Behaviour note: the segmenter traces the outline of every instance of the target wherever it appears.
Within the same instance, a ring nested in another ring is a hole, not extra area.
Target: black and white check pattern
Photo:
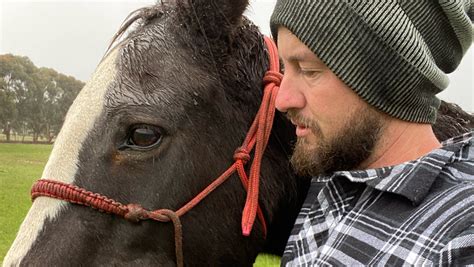
[[[419,159],[395,166],[369,170],[336,172],[330,177],[315,177],[286,247],[282,260],[282,265],[290,266],[365,265],[435,265],[474,265],[474,131],[444,142],[442,147]]]

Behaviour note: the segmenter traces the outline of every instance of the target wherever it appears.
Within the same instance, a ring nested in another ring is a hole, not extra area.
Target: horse
[[[174,211],[198,194],[238,159],[234,159],[236,148],[240,147],[258,111],[264,83],[262,79],[269,67],[268,49],[258,28],[242,15],[249,1],[237,0],[183,0],[161,2],[132,13],[117,34],[113,46],[102,59],[91,79],[82,90],[69,110],[41,178],[74,185],[111,198],[120,203],[138,203],[146,210],[164,209]],[[209,265],[228,265],[251,266],[260,251],[281,255],[297,215],[307,193],[310,177],[297,177],[288,162],[295,139],[294,128],[284,115],[276,112],[273,127],[261,162],[259,192],[260,215],[248,236],[242,234],[241,218],[246,201],[246,190],[236,173],[180,218],[183,264],[188,266]],[[148,220],[133,223],[117,216],[53,198],[41,196],[35,199],[4,261],[4,266],[121,265],[153,265],[174,266],[179,264],[174,223]],[[471,117],[465,112],[467,120],[459,121],[448,112],[436,129],[447,137],[468,130]],[[89,196],[104,200],[92,192]],[[442,103],[449,111],[452,105]],[[251,167],[246,165],[245,171],[251,171]]]

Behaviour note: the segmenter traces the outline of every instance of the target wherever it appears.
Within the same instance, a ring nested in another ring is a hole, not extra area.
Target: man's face
[[[314,53],[286,28],[280,27],[278,34],[278,40],[279,52],[285,66],[285,72],[276,101],[277,109],[286,113],[296,127],[296,134],[298,138],[291,161],[297,172],[303,175],[314,175],[327,174],[340,170],[350,170],[361,166],[363,162],[369,158],[378,140],[383,123],[382,115],[367,104],[335,75]]]

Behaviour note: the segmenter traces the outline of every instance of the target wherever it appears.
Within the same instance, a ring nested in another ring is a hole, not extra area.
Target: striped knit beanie
[[[278,26],[284,26],[294,34],[326,64],[339,78],[369,104],[390,115],[403,120],[422,123],[434,123],[440,102],[436,95],[448,86],[449,80],[446,74],[456,69],[473,40],[473,0],[278,0],[271,19],[271,28],[273,36],[277,40]],[[466,85],[465,90],[472,90],[472,85]]]

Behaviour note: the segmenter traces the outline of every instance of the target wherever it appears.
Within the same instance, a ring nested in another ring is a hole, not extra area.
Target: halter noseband
[[[175,247],[177,266],[184,266],[182,246],[182,226],[179,218],[195,206],[215,189],[229,178],[233,173],[237,172],[243,185],[247,192],[246,203],[243,210],[242,221],[242,232],[244,236],[249,236],[256,217],[261,221],[265,237],[267,230],[265,220],[261,209],[258,203],[261,160],[269,139],[275,113],[275,100],[282,77],[279,71],[279,59],[276,45],[270,37],[263,37],[269,52],[269,60],[270,66],[263,79],[265,85],[261,105],[242,145],[235,152],[233,157],[235,161],[226,171],[190,201],[175,212],[167,209],[161,209],[149,211],[137,204],[123,204],[100,194],[94,193],[74,185],[46,179],[41,179],[35,182],[31,190],[32,200],[40,196],[44,196],[67,201],[71,203],[92,207],[101,211],[118,215],[130,221],[135,222],[149,219],[162,222],[173,222],[175,235]],[[248,176],[243,166],[251,159],[250,154],[255,147],[254,157]]]

